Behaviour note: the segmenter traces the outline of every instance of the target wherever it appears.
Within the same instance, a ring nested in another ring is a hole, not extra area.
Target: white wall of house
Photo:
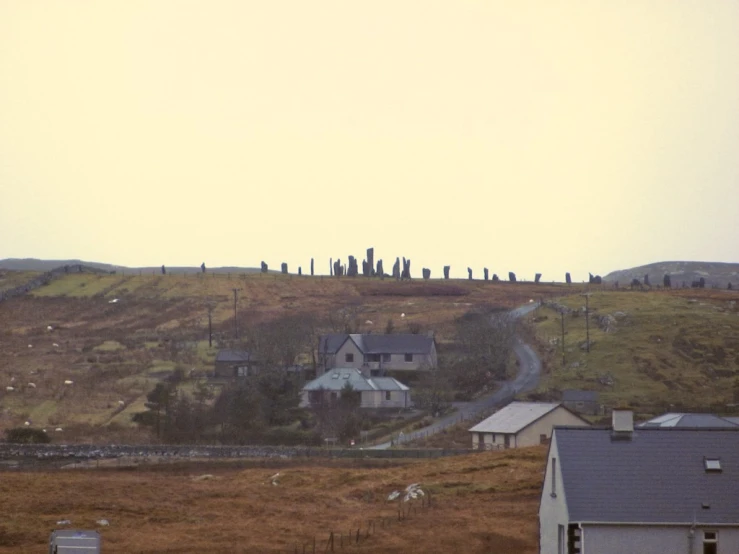
[[[508,447],[515,447],[515,435],[509,433],[509,442],[507,447],[505,441],[506,435],[501,433],[485,433],[471,432],[473,449],[483,448],[489,450],[502,449]],[[483,446],[480,445],[480,439],[482,439]]]
[[[402,408],[407,406],[410,402],[410,391],[362,391],[360,397],[360,408]],[[310,407],[310,391],[301,391],[301,396],[300,407]],[[326,397],[330,397],[330,391],[323,391]],[[389,392],[390,399],[386,398]],[[340,395],[340,391],[335,394]],[[406,401],[406,394],[407,396],[407,404]]]
[[[717,550],[718,554],[736,554],[739,550],[739,528],[696,527],[691,551],[689,547],[689,526],[636,526],[614,525],[583,525],[582,554],[621,554],[628,552],[643,554],[685,553],[690,554],[704,554],[703,530],[714,531],[718,533]],[[541,550],[542,554],[549,551]]]
[[[556,434],[550,447],[539,510],[540,536],[540,554],[566,554],[566,549],[560,550],[561,546],[565,547],[568,521],[568,513],[564,491],[562,484],[562,477],[556,443]],[[564,538],[565,544],[560,544]],[[556,462],[552,462],[553,458]]]
[[[438,362],[435,344],[432,343],[432,348],[430,354],[422,354],[412,353],[412,361],[406,361],[406,353],[391,354],[388,361],[387,356],[379,355],[380,361],[369,361],[352,340],[348,338],[334,355],[326,355],[326,368],[358,368],[367,367],[371,369],[384,369],[394,371],[410,371],[435,368]],[[352,362],[346,361],[346,354],[350,354],[354,357]],[[319,372],[323,373],[322,363]],[[319,353],[321,360],[323,355]]]
[[[520,431],[516,437],[516,446],[520,447],[537,445],[542,443],[541,439],[544,435],[547,440],[551,438],[553,427],[557,425],[582,426],[588,426],[588,424],[562,406],[559,406],[537,421]]]

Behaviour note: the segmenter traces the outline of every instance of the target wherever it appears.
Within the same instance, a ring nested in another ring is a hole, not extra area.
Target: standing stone
[[[499,278],[497,274],[493,274],[492,279],[493,282],[499,282]]]
[[[535,283],[539,283],[542,276],[542,274],[540,273],[536,273],[535,276]]]
[[[163,275],[166,274],[166,270],[164,265],[162,265],[161,268],[161,272]]]
[[[268,266],[263,260],[261,263],[261,273],[267,273],[268,271]]]
[[[449,279],[450,266],[446,265],[448,266],[444,266],[443,269],[444,279],[447,280]]]
[[[330,275],[333,276],[334,265],[333,262],[332,258],[330,258]]]
[[[201,272],[204,273],[206,272],[206,267],[204,262],[203,262],[200,267],[201,267]]]
[[[467,269],[468,273],[468,280],[472,280],[473,279],[472,274],[472,269],[468,267]]]
[[[647,286],[651,286],[650,283],[649,279],[649,275],[647,274],[645,274],[644,279],[644,284]]]
[[[400,258],[396,257],[396,260],[393,266],[392,271],[392,277],[398,280],[401,278],[400,271]]]
[[[366,259],[362,261],[362,272],[363,276],[368,277],[369,275],[369,265]]]
[[[516,282],[516,276],[514,272],[509,272],[509,281],[512,282]]]
[[[489,273],[488,268],[484,268],[484,280],[487,281],[489,280]]]
[[[663,278],[663,284],[664,288],[671,288],[671,278],[669,274],[665,274]]]
[[[699,288],[703,289],[704,287],[705,289],[705,278],[703,277],[702,276],[699,280]]]
[[[591,273],[589,273],[589,283],[592,284],[602,284],[602,279],[600,275],[595,275],[595,276]]]
[[[302,276],[302,266],[299,266],[298,271],[298,275],[301,276]]]
[[[571,275],[568,271],[565,276],[566,280],[566,284],[570,285],[572,283],[571,276]]]
[[[377,268],[376,272],[380,277],[384,279],[385,273],[384,274],[383,263],[381,259],[377,261]]]
[[[733,287],[731,282],[729,282],[727,288],[729,290],[733,290]]]
[[[423,268],[422,271],[423,275],[423,279],[426,280],[430,279],[431,270],[427,268]]]
[[[281,270],[282,274],[287,274],[288,272],[288,264],[284,262],[281,265]]]
[[[366,277],[370,277],[374,275],[374,251],[373,247],[368,248],[366,254],[367,266],[366,270],[364,274]]]
[[[311,276],[314,276],[314,260],[315,259],[311,258],[310,268],[310,272]]]
[[[340,259],[337,259],[334,263],[333,268],[333,272],[334,276],[338,277],[342,276],[343,270],[342,271],[342,266],[340,262]]]
[[[406,279],[410,280],[411,279],[410,270],[410,263],[411,263],[410,259],[405,260],[407,259],[403,256],[403,268],[401,276],[402,279]]]
[[[349,256],[348,263],[348,267],[346,273],[347,276],[352,277],[356,277],[358,274],[358,265],[355,256]]]

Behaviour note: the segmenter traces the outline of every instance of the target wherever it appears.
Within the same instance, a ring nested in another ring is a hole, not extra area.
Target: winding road
[[[433,434],[446,427],[465,419],[469,419],[483,411],[490,411],[511,401],[516,394],[532,390],[537,386],[541,373],[541,362],[538,356],[532,348],[517,337],[514,351],[518,360],[519,372],[514,379],[506,382],[494,393],[471,402],[454,403],[457,411],[440,419],[427,427],[405,434],[394,441],[398,443],[404,443]],[[539,302],[533,302],[515,309],[510,312],[514,318],[521,318],[539,307]],[[386,449],[392,446],[391,441],[365,448],[372,449]]]

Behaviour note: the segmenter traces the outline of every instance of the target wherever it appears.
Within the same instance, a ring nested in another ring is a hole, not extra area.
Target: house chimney
[[[633,419],[633,411],[625,408],[614,408],[612,411],[612,429],[613,435],[626,438],[631,438],[634,430]]]

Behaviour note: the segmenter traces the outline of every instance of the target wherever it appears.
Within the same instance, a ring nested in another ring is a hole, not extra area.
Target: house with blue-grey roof
[[[696,554],[726,554],[739,552],[739,427],[634,427],[632,411],[616,409],[612,414],[612,427],[555,427],[550,444],[539,510],[540,534],[540,554],[619,554],[628,553],[651,554],[679,553]]]
[[[335,368],[354,368],[368,370],[372,376],[382,376],[388,371],[410,371],[415,372],[437,368],[437,354],[434,336],[419,334],[329,334],[320,337],[318,346],[319,372],[326,371]]]
[[[301,395],[301,406],[308,407],[329,404],[338,400],[343,389],[349,385],[351,389],[359,394],[361,399],[360,408],[407,408],[411,406],[410,390],[408,386],[391,377],[371,377],[356,368],[334,368],[304,385]]]

